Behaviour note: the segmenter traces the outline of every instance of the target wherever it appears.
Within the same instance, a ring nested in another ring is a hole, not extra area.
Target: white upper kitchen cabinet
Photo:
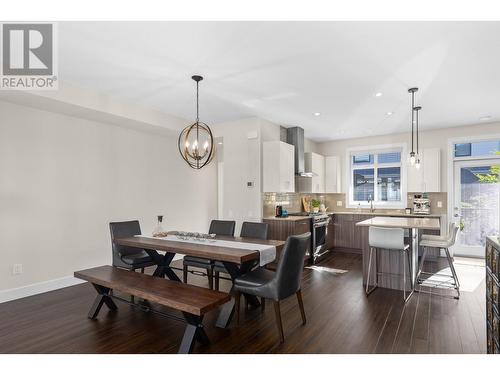
[[[290,192],[295,192],[294,146],[284,142],[278,141],[269,141],[267,142],[263,142],[263,192],[277,192],[281,193]]]
[[[329,156],[325,158],[325,193],[341,193],[341,168],[340,157],[336,156]]]
[[[321,155],[312,152],[304,153],[304,166],[305,172],[312,172],[314,177],[297,177],[296,182],[297,186],[296,187],[297,192],[306,193],[325,193],[325,158]]]
[[[440,166],[440,148],[430,148],[421,150],[420,154],[421,166],[419,170],[414,166],[408,165],[407,169],[408,173],[408,192],[440,192],[441,169]]]
[[[324,174],[325,176],[325,158],[321,155],[313,152],[309,152],[304,154],[305,172],[312,172],[314,176],[310,179],[311,185],[310,193],[324,193],[325,189]]]

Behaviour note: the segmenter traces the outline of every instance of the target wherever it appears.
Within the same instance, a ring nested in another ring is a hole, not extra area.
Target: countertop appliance
[[[289,216],[305,216],[311,218],[311,226],[310,230],[311,234],[311,244],[310,249],[308,254],[310,259],[310,264],[315,264],[319,262],[321,257],[328,253],[329,250],[327,249],[326,242],[328,229],[328,225],[331,219],[330,216],[323,213],[316,213],[299,212],[295,213],[290,213]]]
[[[430,213],[430,207],[431,209],[430,201],[429,199],[424,197],[420,194],[416,194],[415,196],[414,194],[413,205],[413,212],[414,214],[425,215],[429,215]]]

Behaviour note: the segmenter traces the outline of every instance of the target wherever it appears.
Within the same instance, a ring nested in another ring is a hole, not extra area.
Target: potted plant
[[[316,199],[312,199],[311,202],[311,206],[314,214],[319,212],[320,205],[320,201]]]

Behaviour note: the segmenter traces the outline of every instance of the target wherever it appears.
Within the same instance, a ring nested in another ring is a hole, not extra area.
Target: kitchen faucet
[[[371,193],[368,198],[368,202],[370,205],[370,212],[374,213],[372,212],[374,212],[373,201]]]

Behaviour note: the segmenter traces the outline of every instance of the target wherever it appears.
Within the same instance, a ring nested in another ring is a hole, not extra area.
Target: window
[[[454,144],[454,157],[477,157],[486,156],[490,157],[500,152],[500,141],[496,140],[490,141],[481,141],[469,143],[458,143]]]
[[[350,169],[351,189],[349,199],[351,206],[367,205],[369,200],[384,206],[402,207],[407,205],[401,200],[405,195],[402,191],[402,185],[401,181],[402,171],[401,157],[402,153],[402,148],[397,150],[371,151],[352,152],[350,155]]]

